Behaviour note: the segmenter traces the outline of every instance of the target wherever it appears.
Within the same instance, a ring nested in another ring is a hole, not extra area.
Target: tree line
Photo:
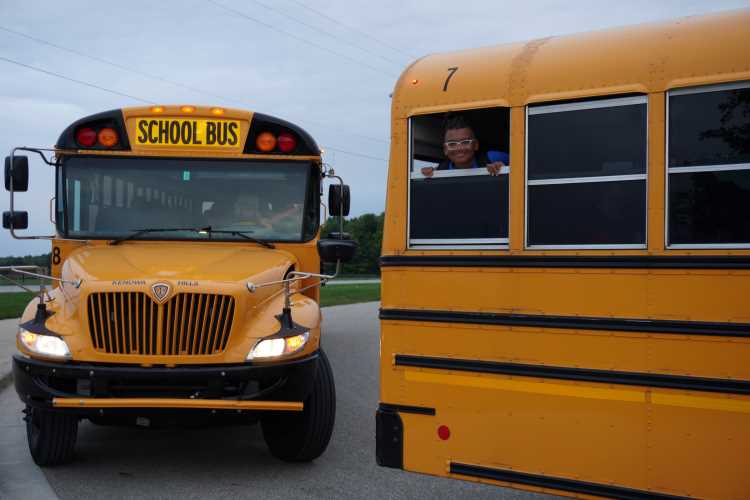
[[[0,257],[0,266],[35,265],[49,269],[51,264],[51,253],[45,253],[47,254],[36,255],[14,256],[4,257]]]
[[[379,262],[383,234],[384,218],[384,213],[376,214],[368,213],[344,221],[344,232],[349,234],[359,245],[357,253],[352,261],[344,265],[343,271],[347,274],[362,275],[380,275]],[[340,231],[338,218],[329,218],[322,228],[321,237],[326,237],[329,233]]]

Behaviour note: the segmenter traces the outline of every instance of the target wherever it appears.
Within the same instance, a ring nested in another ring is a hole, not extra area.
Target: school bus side
[[[675,110],[692,108],[682,97],[734,91],[744,99],[750,91],[750,10],[696,18],[431,56],[417,61],[402,74],[392,98],[392,139],[382,263],[381,387],[377,443],[379,464],[407,470],[561,494],[623,497],[670,496],[744,498],[750,491],[746,453],[750,440],[750,242],[746,225],[749,160],[683,167],[667,149],[669,130],[681,121]],[[428,118],[450,111],[475,111],[486,108],[506,108],[510,169],[495,205],[508,204],[505,233],[483,246],[481,237],[463,246],[451,240],[431,240],[432,247],[414,237],[415,188],[419,179],[410,131]],[[562,231],[534,227],[536,215],[551,221],[577,203],[571,186],[590,186],[593,181],[562,175],[535,179],[539,118],[604,108],[635,111],[644,171],[595,179],[601,190],[618,182],[630,182],[637,195],[607,220],[613,232],[635,220],[627,244],[597,244],[594,229],[578,242],[564,239],[598,215],[572,211],[578,219],[558,224]],[[715,191],[686,211],[677,196],[686,194],[681,175],[704,176],[740,187],[730,193],[735,211],[726,211]],[[720,234],[691,232],[702,213],[708,218],[705,227],[722,227],[721,217],[741,226],[727,243]],[[540,188],[559,189],[551,208],[535,205]]]

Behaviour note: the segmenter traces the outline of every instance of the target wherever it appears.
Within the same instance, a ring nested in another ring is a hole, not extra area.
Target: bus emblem
[[[151,288],[154,297],[159,303],[163,302],[168,295],[171,288],[169,284],[160,282],[161,283],[156,283],[151,286]]]

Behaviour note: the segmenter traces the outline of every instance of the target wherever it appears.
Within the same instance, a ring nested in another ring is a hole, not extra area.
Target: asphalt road
[[[275,459],[267,450],[258,426],[190,430],[176,429],[160,430],[95,426],[87,421],[80,423],[75,462],[69,465],[40,470],[32,464],[27,451],[19,401],[10,387],[0,395],[0,458],[0,497],[43,498],[49,491],[40,479],[45,477],[55,494],[62,499],[178,498],[183,499],[225,498],[302,499],[464,499],[529,499],[550,497],[474,483],[422,475],[379,467],[375,464],[374,415],[378,400],[378,336],[377,303],[325,308],[324,345],[333,367],[337,388],[337,417],[332,441],[323,456],[309,464],[288,464]]]

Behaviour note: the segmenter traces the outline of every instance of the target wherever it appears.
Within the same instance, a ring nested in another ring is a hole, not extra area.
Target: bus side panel
[[[750,397],[733,395],[646,387],[403,366],[394,364],[394,354],[447,357],[447,340],[457,349],[452,358],[484,359],[500,350],[508,331],[484,328],[462,333],[460,325],[431,325],[383,320],[382,325],[381,402],[435,409],[435,416],[402,412],[404,440],[404,469],[449,477],[450,463],[465,463],[497,469],[671,494],[704,497],[741,498],[750,490],[750,479],[738,469],[746,465],[745,451],[750,445]],[[445,424],[450,430],[450,438],[441,440],[437,429]],[[467,345],[476,348],[473,356],[468,353]]]
[[[750,323],[750,311],[747,299],[750,294],[750,270],[619,269],[489,268],[416,268],[383,268],[383,280],[389,280],[383,290],[383,308],[419,309],[571,316]]]
[[[750,296],[750,280],[748,274],[714,271],[695,274],[637,271],[626,273],[612,273],[603,280],[601,274],[563,270],[556,272],[519,272],[508,270],[485,270],[480,273],[458,269],[451,272],[429,269],[396,271],[386,268],[383,273],[384,280],[382,306],[385,311],[405,310],[450,313],[460,311],[506,315],[523,314],[539,319],[549,315],[571,320],[581,317],[638,319],[660,321],[704,321],[721,320],[715,310],[734,321],[747,321],[746,297]],[[700,335],[687,330],[670,333],[657,330],[647,332],[592,329],[582,326],[556,328],[520,325],[452,323],[433,323],[407,322],[414,335],[401,339],[407,352],[425,351],[427,338],[431,355],[593,369],[657,373],[685,376],[750,380],[750,338],[745,331],[735,335],[709,330]],[[453,297],[454,301],[448,305],[443,297]]]

